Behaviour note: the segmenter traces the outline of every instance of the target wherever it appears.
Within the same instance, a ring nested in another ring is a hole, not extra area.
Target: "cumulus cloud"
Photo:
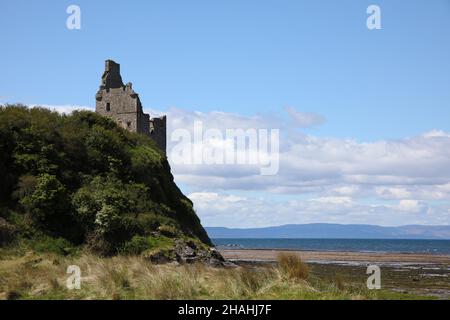
[[[439,137],[450,138],[450,134],[445,132],[441,130],[433,130],[424,134],[424,137],[428,138]]]
[[[240,201],[244,201],[247,199],[246,198],[233,195],[221,195],[217,193],[211,192],[199,192],[195,193],[191,193],[190,195],[190,199],[192,200],[196,200],[200,203],[214,202],[218,203],[227,204],[235,203]]]
[[[364,200],[356,200],[349,197],[323,197],[307,199],[299,199],[280,201],[271,197],[252,196],[236,201],[230,201],[231,194],[225,193],[216,193],[211,197],[199,197],[195,194],[188,195],[194,202],[194,206],[202,220],[203,224],[207,226],[252,227],[261,227],[288,224],[317,223],[364,224],[386,225],[387,226],[411,224],[431,224],[438,225],[447,224],[450,219],[450,212],[446,207],[437,205],[431,206],[423,202],[415,200],[402,200],[394,204],[368,203]]]
[[[448,209],[450,198],[450,135],[437,129],[411,138],[362,142],[352,139],[325,138],[306,135],[296,130],[298,123],[288,123],[277,117],[260,115],[251,117],[219,112],[200,113],[171,108],[168,113],[172,128],[181,126],[186,127],[192,126],[193,121],[202,121],[206,126],[224,131],[228,128],[281,128],[280,155],[280,170],[276,176],[261,176],[254,167],[242,165],[172,165],[176,180],[185,184],[193,191],[194,202],[202,218],[210,225],[218,225],[216,221],[223,221],[224,225],[245,225],[247,220],[264,225],[301,222],[352,222],[383,224],[423,223],[450,224]],[[281,199],[285,196],[303,198],[298,201],[244,199],[237,204],[226,201],[230,190],[240,192],[251,190],[266,199]],[[195,194],[204,192],[213,193],[216,198],[208,200]],[[433,201],[442,201],[438,207]]]
[[[407,199],[405,200],[400,200],[399,204],[396,207],[398,210],[406,212],[414,213],[418,213],[422,211],[427,208],[426,204],[420,201],[416,200]]]
[[[227,129],[280,129],[279,173],[273,176],[261,176],[259,168],[249,165],[219,165],[171,164],[176,181],[189,188],[191,198],[204,224],[210,226],[244,227],[316,222],[355,223],[366,223],[386,225],[417,224],[450,224],[450,134],[441,130],[433,130],[417,136],[402,139],[367,142],[329,137],[318,137],[304,134],[297,129],[322,123],[326,120],[320,115],[300,113],[291,107],[286,109],[293,121],[269,114],[265,115],[244,116],[236,113],[215,112],[198,112],[172,108],[163,113],[168,115],[168,153],[170,162],[170,151],[176,143],[170,139],[173,131],[178,128],[184,128],[193,134],[194,121],[201,121],[205,129],[212,128],[223,132]],[[45,106],[60,112],[69,112],[80,107],[76,106]],[[163,114],[155,110],[145,110],[153,116]],[[93,109],[88,106],[81,109]]]
[[[259,175],[259,172],[250,166],[240,165],[173,165],[173,169],[178,178],[192,187],[201,189],[208,180],[210,190],[240,189],[245,190],[251,185],[253,190],[261,190],[278,193],[294,193],[315,192],[340,195],[367,195],[368,190],[374,196],[385,199],[390,198],[398,199],[413,196],[430,199],[443,198],[450,196],[450,138],[443,133],[427,133],[411,138],[390,141],[360,142],[350,139],[324,138],[305,135],[299,132],[291,131],[289,127],[281,126],[282,122],[279,118],[273,121],[270,116],[240,117],[239,115],[215,112],[207,113],[190,112],[172,108],[169,112],[169,140],[171,129],[180,125],[189,129],[195,121],[202,121],[205,127],[216,128],[223,132],[229,128],[281,128],[280,155],[280,171],[276,176],[266,177]],[[169,150],[174,144],[169,141]]]

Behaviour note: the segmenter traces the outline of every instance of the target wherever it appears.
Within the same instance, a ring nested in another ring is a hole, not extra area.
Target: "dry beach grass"
[[[368,291],[362,283],[337,283],[334,278],[326,279],[309,274],[308,267],[298,256],[288,255],[281,255],[277,266],[238,267],[234,268],[215,268],[199,264],[185,265],[154,265],[138,256],[120,256],[105,258],[83,253],[69,257],[53,254],[28,252],[24,254],[10,253],[3,251],[0,255],[0,298],[5,299],[386,299],[409,299],[418,297],[384,291]],[[66,281],[69,276],[66,272],[69,265],[78,265],[81,270],[81,290],[67,290]]]

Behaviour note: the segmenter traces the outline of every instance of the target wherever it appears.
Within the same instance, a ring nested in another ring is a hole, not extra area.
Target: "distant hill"
[[[209,227],[205,228],[210,238],[308,238],[339,238],[343,239],[347,238],[356,239],[450,239],[450,226],[433,226],[411,225],[396,227],[385,227],[372,225],[352,224],[345,225],[343,224],[328,224],[318,223],[316,224],[309,224],[287,225],[272,227],[242,229],[218,227]]]

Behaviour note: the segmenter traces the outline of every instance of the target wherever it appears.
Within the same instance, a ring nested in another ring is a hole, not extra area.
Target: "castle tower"
[[[105,60],[105,70],[102,76],[100,87],[96,95],[96,112],[104,116],[112,119],[120,126],[130,131],[147,135],[153,139],[162,151],[166,152],[166,116],[159,118],[150,118],[149,114],[144,114],[139,96],[132,88],[132,84],[128,83],[124,86],[120,73],[120,64],[110,60]]]

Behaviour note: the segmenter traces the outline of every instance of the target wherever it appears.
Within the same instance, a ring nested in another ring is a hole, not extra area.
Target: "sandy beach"
[[[340,252],[318,251],[294,251],[272,250],[266,250],[260,249],[256,250],[250,249],[246,250],[242,249],[221,249],[220,251],[225,258],[234,261],[243,261],[266,262],[275,261],[279,252],[297,253],[305,262],[328,263],[356,263],[405,264],[421,264],[442,265],[450,267],[450,255],[415,254],[401,253],[380,253],[358,252]]]
[[[380,267],[382,272],[382,284],[383,288],[399,292],[433,296],[442,299],[450,299],[450,255],[417,254],[399,253],[349,252],[313,251],[298,251],[238,249],[221,249],[220,251],[224,257],[240,265],[269,265],[275,262],[278,254],[282,252],[298,254],[309,266],[312,274],[323,279],[328,278],[332,279],[338,275],[348,283],[364,284],[367,279],[366,268],[370,265],[376,265]]]

